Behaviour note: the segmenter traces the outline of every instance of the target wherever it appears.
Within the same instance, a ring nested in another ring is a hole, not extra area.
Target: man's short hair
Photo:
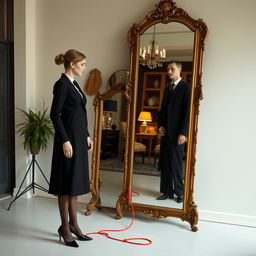
[[[170,61],[167,66],[170,64],[176,64],[176,66],[182,70],[182,63],[179,61],[177,61],[173,60],[175,61]]]

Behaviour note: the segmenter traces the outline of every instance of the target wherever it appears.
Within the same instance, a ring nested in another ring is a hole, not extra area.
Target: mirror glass
[[[160,150],[166,151],[161,143],[161,138],[157,131],[157,125],[159,113],[164,95],[164,90],[171,81],[167,74],[167,64],[171,61],[180,61],[182,64],[182,71],[181,73],[182,79],[191,85],[192,79],[193,62],[194,34],[188,27],[180,23],[175,22],[171,22],[167,24],[156,24],[145,31],[140,37],[139,65],[136,114],[136,125],[134,163],[132,188],[133,194],[133,202],[142,204],[182,209],[183,204],[177,202],[177,194],[173,199],[159,200],[155,199],[163,194],[160,191],[161,170],[159,163]],[[147,61],[143,60],[145,53],[150,52],[152,48],[149,44],[155,37],[155,48],[161,56],[159,62],[159,66],[153,67],[147,65]],[[183,166],[182,180],[183,185],[184,180],[186,161],[186,144],[184,147],[184,155],[182,161]],[[167,158],[166,153],[163,158]]]
[[[125,136],[125,132],[127,116],[127,101],[124,93],[116,93],[111,97],[103,101],[102,125],[100,162],[99,166],[100,172],[100,197],[102,206],[107,207],[115,208],[116,202],[121,189],[122,189],[122,185],[124,169],[124,158]],[[114,73],[113,73],[108,81],[108,85],[112,88],[118,86],[121,84],[126,85],[128,70],[120,70]]]
[[[112,88],[114,86],[118,86],[119,84],[123,85],[127,85],[126,84],[128,80],[129,71],[124,69],[121,69],[117,71],[112,74],[109,79],[107,85]]]

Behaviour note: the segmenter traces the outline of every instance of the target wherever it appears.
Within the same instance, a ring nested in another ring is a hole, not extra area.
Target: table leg
[[[152,138],[149,138],[149,160],[151,158],[152,144]]]

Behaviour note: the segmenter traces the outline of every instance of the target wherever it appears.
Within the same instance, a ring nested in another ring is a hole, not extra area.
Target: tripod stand
[[[39,185],[35,182],[35,165],[38,167],[41,173],[48,184],[49,186],[49,183],[47,179],[39,165],[36,159],[34,154],[32,154],[32,159],[28,169],[27,170],[22,182],[14,198],[11,202],[7,210],[10,210],[12,204],[20,197],[27,192],[32,189],[34,194],[36,188],[45,192],[48,192],[48,190],[43,187]],[[20,191],[25,180],[28,174],[31,169],[32,166],[32,181],[30,185],[28,186],[21,192]]]

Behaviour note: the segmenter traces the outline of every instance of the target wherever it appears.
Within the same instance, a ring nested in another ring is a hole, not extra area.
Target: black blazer
[[[187,136],[188,130],[189,114],[190,100],[191,90],[191,86],[183,80],[181,80],[176,87],[171,93],[170,89],[170,85],[165,88],[162,102],[161,107],[158,118],[158,128],[162,126],[165,128],[167,137],[172,141],[176,143],[177,139],[180,134]]]
[[[83,136],[84,135],[85,139],[89,136],[87,118],[87,112],[85,107],[86,103],[86,98],[80,87],[78,87],[79,91],[83,95],[83,99],[69,79],[65,74],[62,74],[61,78],[55,83],[53,92],[54,96],[51,109],[50,116],[52,120],[55,130],[55,139],[63,143],[72,139],[78,131],[82,131]],[[77,122],[73,121],[77,120]]]

